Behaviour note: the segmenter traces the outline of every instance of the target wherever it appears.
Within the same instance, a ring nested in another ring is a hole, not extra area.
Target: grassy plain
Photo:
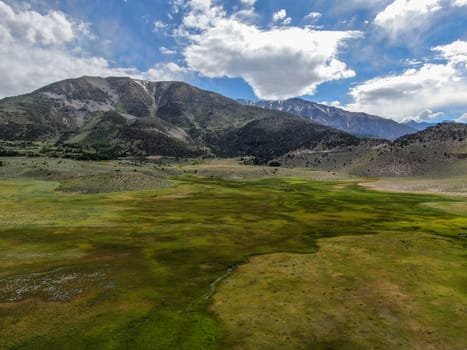
[[[318,240],[319,250],[316,254],[301,254],[279,253],[253,257],[249,264],[243,265],[219,287],[212,310],[225,325],[226,335],[223,340],[225,348],[236,349],[465,349],[467,338],[465,334],[467,304],[465,267],[466,269],[465,247],[453,244],[446,238],[420,233],[410,235],[395,232],[374,235],[338,237]]]
[[[27,159],[10,160],[0,170],[0,266],[0,349],[166,349],[271,348],[279,334],[272,318],[283,317],[290,322],[289,345],[340,348],[343,343],[349,348],[375,347],[387,344],[425,344],[435,348],[448,348],[454,344],[465,344],[466,338],[456,330],[465,325],[466,297],[465,241],[467,217],[463,212],[445,211],[444,207],[466,205],[463,198],[420,194],[375,192],[359,187],[358,181],[323,172],[239,166],[228,163],[135,165],[108,162],[94,163],[35,160],[41,164],[32,177]],[[111,186],[100,193],[80,194],[84,190],[65,192],[64,186],[94,184],[88,177],[105,178],[116,172],[137,173],[163,180],[165,184],[154,189],[123,191]],[[217,286],[216,294],[208,299],[212,283],[234,265],[239,267]],[[432,330],[432,339],[417,331],[396,333],[411,319],[415,328]],[[377,300],[382,300],[387,306],[388,319],[380,315]],[[241,285],[248,279],[258,279],[258,288]],[[296,267],[297,273],[288,267],[277,268],[277,259]],[[252,336],[247,322],[263,328]],[[294,311],[281,310],[280,301],[290,304]],[[359,302],[345,301],[344,307],[339,305],[350,294]],[[260,263],[268,280],[258,276]],[[253,255],[263,255],[243,266]],[[402,295],[399,299],[391,294],[393,289]],[[291,280],[287,274],[291,271],[296,274]],[[255,343],[258,334],[264,343]],[[309,179],[318,176],[320,181]]]

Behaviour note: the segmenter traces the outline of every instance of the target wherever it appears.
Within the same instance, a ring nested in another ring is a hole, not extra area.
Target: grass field
[[[318,174],[301,170],[279,170],[257,167],[234,167],[232,163],[225,165],[232,174],[239,173],[238,180],[229,180],[221,165],[191,164],[138,168],[136,172],[155,177],[153,170],[166,174],[157,178],[168,182],[170,186],[146,190],[119,192],[117,188],[91,194],[57,191],[65,186],[87,186],[70,175],[83,167],[81,177],[96,186],[88,177],[99,175],[107,181],[109,163],[91,163],[88,170],[85,163],[69,162],[66,174],[58,172],[58,163],[48,180],[34,180],[23,174],[12,181],[10,174],[21,167],[15,162],[0,171],[0,237],[0,349],[166,349],[273,348],[285,328],[290,347],[361,348],[394,345],[454,349],[466,345],[466,339],[460,330],[466,326],[466,289],[465,242],[467,230],[467,215],[457,208],[465,207],[465,198],[419,194],[374,192],[357,185],[360,179],[346,180],[324,173],[321,181],[299,178]],[[211,284],[233,266],[237,268],[216,286],[216,292],[210,299]],[[123,172],[131,172],[133,165],[120,165]]]
[[[368,236],[349,236],[317,240],[321,250],[315,254],[276,253],[252,258],[249,264],[243,265],[219,287],[212,310],[225,325],[226,335],[223,341],[225,348],[236,349],[465,349],[467,338],[465,333],[466,321],[466,269],[465,247],[453,244],[448,239],[420,233],[412,235],[393,233]]]

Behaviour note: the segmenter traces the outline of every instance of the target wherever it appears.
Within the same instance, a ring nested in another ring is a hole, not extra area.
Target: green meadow
[[[357,349],[378,347],[456,349],[466,348],[467,339],[461,328],[466,328],[467,287],[466,256],[467,212],[451,208],[465,208],[466,198],[421,194],[376,192],[359,186],[356,180],[314,180],[286,177],[231,180],[181,175],[165,179],[169,185],[156,189],[86,194],[59,191],[62,182],[28,179],[0,180],[0,349],[178,349],[285,348]],[[287,344],[277,342],[286,328]]]

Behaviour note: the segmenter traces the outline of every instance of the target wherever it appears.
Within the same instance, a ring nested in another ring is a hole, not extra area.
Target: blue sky
[[[158,80],[183,80],[205,89],[212,90],[233,98],[262,99],[281,99],[299,97],[398,120],[438,121],[446,119],[467,120],[467,0],[296,0],[292,1],[242,0],[109,0],[103,1],[81,0],[0,0],[0,74],[4,77],[0,83],[0,97],[28,92],[45,84],[65,78],[86,75],[126,75],[141,79]]]

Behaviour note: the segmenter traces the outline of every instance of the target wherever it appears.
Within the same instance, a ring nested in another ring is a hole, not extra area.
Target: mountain
[[[429,127],[435,126],[437,123],[422,122],[412,121],[408,121],[410,122],[406,122],[402,124],[405,125],[414,129],[418,131],[421,131],[426,129]]]
[[[245,100],[238,100],[240,103],[251,106],[255,106],[267,109],[282,111],[296,115],[306,117],[320,124],[344,131],[359,137],[378,138],[382,138],[392,140],[407,134],[415,133],[418,130],[411,126],[400,124],[392,120],[362,113],[349,112],[339,108],[324,105],[297,98],[293,98],[285,101],[260,101],[256,102]]]
[[[233,100],[212,92],[202,90],[181,82],[150,82],[121,77],[117,78],[83,77],[53,83],[29,94],[0,100],[0,140],[13,141],[32,141],[58,145],[72,152],[104,152],[112,157],[120,155],[226,156],[253,155],[264,161],[299,147],[311,148],[340,143],[344,145],[360,143],[359,139],[345,133],[316,123],[306,118],[294,116],[283,112],[242,105]]]
[[[467,124],[442,123],[392,141],[380,139],[363,139],[333,128],[319,124],[305,116],[297,116],[284,112],[293,109],[307,115],[315,115],[317,119],[345,123],[352,130],[367,128],[366,134],[380,135],[376,132],[402,132],[401,125],[388,120],[359,113],[354,113],[297,99],[281,102],[271,102],[261,107],[245,105],[215,93],[202,90],[182,82],[152,82],[123,78],[82,77],[54,83],[28,94],[0,100],[0,154],[9,155],[14,154],[16,147],[25,147],[27,155],[32,146],[38,154],[83,159],[105,159],[128,155],[138,156],[161,155],[181,157],[202,156],[235,157],[252,156],[260,163],[274,162],[287,166],[300,166],[342,171],[359,176],[446,175],[467,174]]]
[[[413,134],[404,136],[394,141],[390,147],[376,157],[371,167],[371,173],[377,176],[386,175],[463,175],[467,174],[467,125],[453,122],[444,122]]]
[[[296,150],[275,158],[274,161],[281,164],[291,166],[301,166],[319,168],[330,171],[343,171],[352,175],[381,177],[388,176],[457,176],[467,174],[467,125],[453,122],[444,122],[410,135],[406,135],[392,142],[380,140],[364,140],[356,145],[345,147],[338,147],[320,152],[316,151]]]

